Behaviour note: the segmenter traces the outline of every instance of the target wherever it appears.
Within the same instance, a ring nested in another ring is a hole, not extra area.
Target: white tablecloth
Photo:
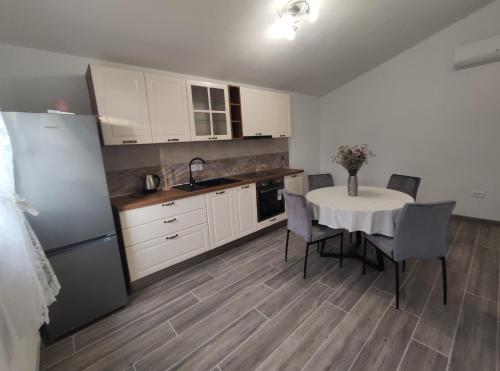
[[[337,186],[318,189],[307,193],[306,197],[311,206],[314,217],[320,224],[328,226],[332,228],[344,228],[351,232],[360,231],[370,234],[381,234],[392,237],[394,236],[395,224],[399,213],[405,204],[414,202],[412,197],[402,192],[376,187],[359,186],[358,197],[348,197],[346,186]]]

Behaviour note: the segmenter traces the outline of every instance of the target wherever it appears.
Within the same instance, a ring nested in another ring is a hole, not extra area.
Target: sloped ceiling
[[[269,39],[266,31],[276,18],[276,0],[26,0],[0,0],[0,42],[112,61],[270,87],[319,96],[328,93],[490,2],[484,0],[320,0],[320,16],[315,24],[303,24],[294,41]]]

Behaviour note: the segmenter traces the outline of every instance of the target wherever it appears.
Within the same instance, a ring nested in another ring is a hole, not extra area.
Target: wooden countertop
[[[141,195],[137,194],[113,197],[111,199],[112,205],[119,211],[124,211],[171,201],[179,199],[208,193],[224,189],[236,187],[243,185],[267,180],[278,177],[302,173],[304,170],[285,168],[277,168],[279,169],[266,170],[266,176],[258,176],[254,178],[245,177],[244,174],[240,174],[228,176],[225,178],[235,179],[239,180],[239,182],[193,191],[191,192],[170,188],[158,191],[153,193]]]

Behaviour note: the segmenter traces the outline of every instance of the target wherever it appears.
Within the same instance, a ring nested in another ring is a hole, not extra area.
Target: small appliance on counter
[[[161,181],[159,176],[155,174],[146,174],[144,178],[144,191],[147,193],[154,192],[158,191]]]

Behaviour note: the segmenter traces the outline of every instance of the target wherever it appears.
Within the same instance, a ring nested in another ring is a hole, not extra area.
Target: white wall
[[[44,112],[49,108],[53,108],[55,101],[59,98],[65,99],[71,111],[81,114],[91,114],[91,109],[85,77],[86,68],[89,63],[108,63],[86,58],[15,46],[0,43],[0,109],[4,111],[19,111]],[[295,136],[290,142],[290,152],[291,164],[296,167],[316,170],[319,166],[319,102],[319,98],[300,94],[292,94],[292,119]],[[201,77],[192,77],[198,79]]]
[[[4,111],[45,112],[49,108],[53,108],[55,101],[59,98],[64,98],[73,112],[81,114],[91,114],[91,109],[85,77],[86,66],[93,61],[89,59],[27,48],[18,47],[0,43],[0,108]]]
[[[341,167],[332,163],[331,156],[341,144],[368,143],[377,156],[359,173],[361,183],[385,186],[391,173],[400,173],[423,177],[418,199],[423,201],[453,199],[457,200],[456,214],[500,220],[500,63],[492,64],[455,72],[452,66],[454,47],[500,34],[500,1],[496,1],[362,76],[321,98],[320,106],[321,136],[321,170],[332,171],[336,182],[345,184],[347,174]],[[487,199],[476,199],[471,197],[472,190],[483,190],[487,192]]]
[[[289,141],[290,165],[293,168],[304,169],[306,174],[318,172],[320,167],[320,127],[319,123],[320,117],[320,100],[318,97],[296,94],[292,94],[291,99],[292,123],[292,137]]]

